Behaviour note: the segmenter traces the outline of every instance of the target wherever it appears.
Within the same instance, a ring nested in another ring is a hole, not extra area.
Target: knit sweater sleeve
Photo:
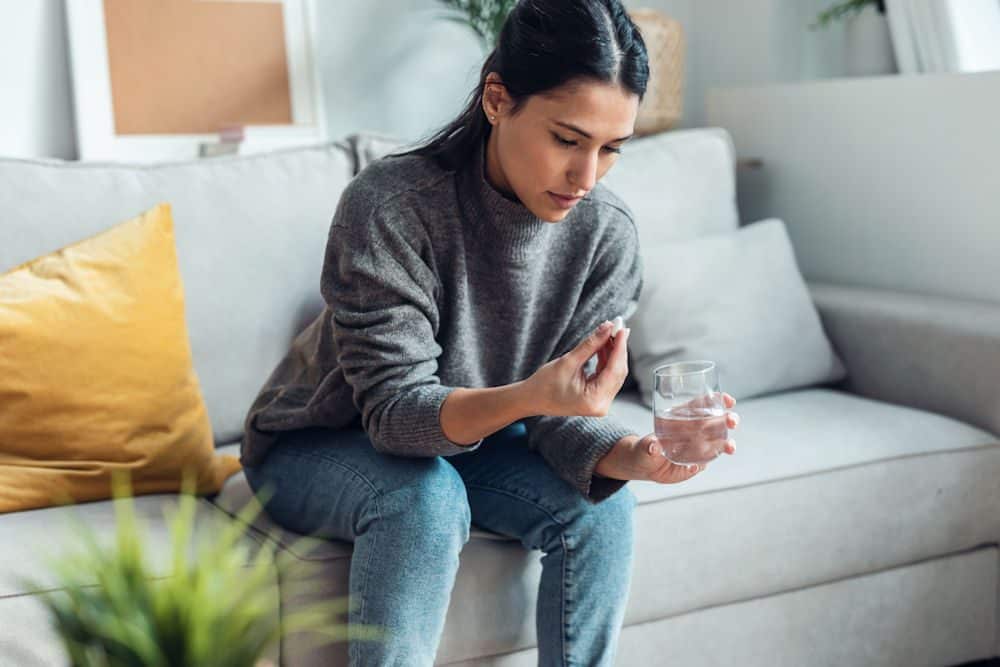
[[[563,417],[537,416],[525,420],[530,446],[538,451],[553,469],[565,480],[578,489],[585,498],[595,503],[607,498],[622,488],[626,481],[593,476],[597,463],[623,437],[634,434],[634,430],[609,417]],[[603,252],[595,261],[568,327],[558,343],[555,356],[560,356],[572,349],[603,321],[621,315],[627,318],[635,309],[642,287],[642,267],[636,231],[630,217],[622,222],[621,232],[613,240],[603,245]]]
[[[371,198],[348,189],[341,198],[331,226],[321,279],[321,292],[330,309],[339,366],[352,390],[353,400],[362,417],[363,426],[377,452],[410,457],[428,457],[469,452],[479,447],[482,440],[467,446],[452,442],[443,434],[439,411],[454,387],[442,386],[437,375],[437,360],[442,350],[434,337],[440,325],[437,299],[438,279],[421,252],[421,237],[405,224],[405,210],[372,203]]]

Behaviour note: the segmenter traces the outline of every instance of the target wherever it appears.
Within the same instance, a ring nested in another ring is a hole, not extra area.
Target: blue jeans
[[[544,551],[536,612],[539,666],[613,666],[631,578],[634,496],[626,487],[600,503],[591,503],[553,472],[538,453],[528,448],[525,427],[520,421],[490,436],[476,451],[447,457],[409,458],[377,453],[360,425],[341,430],[309,429],[287,433],[259,465],[245,469],[248,481],[256,492],[268,484],[273,495],[265,510],[275,522],[297,533],[354,542],[349,584],[352,607],[348,622],[381,626],[387,633],[380,641],[352,641],[349,647],[350,663],[359,667],[433,665],[463,545],[469,540],[470,523],[520,541],[526,548]]]

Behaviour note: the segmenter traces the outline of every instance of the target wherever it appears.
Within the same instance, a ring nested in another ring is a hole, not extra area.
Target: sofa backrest
[[[739,227],[736,193],[735,152],[730,134],[723,128],[697,128],[671,131],[632,140],[625,145],[621,156],[602,181],[627,203],[634,213],[641,245],[647,245],[733,231]]]
[[[256,155],[224,157],[157,165],[126,165],[37,160],[0,159],[0,272],[104,230],[164,201],[172,204],[180,268],[185,288],[187,320],[195,365],[218,445],[239,439],[246,410],[271,370],[286,352],[291,338],[322,309],[319,278],[330,221],[343,188],[352,176],[353,156],[345,145],[331,144]]]
[[[246,410],[271,370],[285,354],[293,337],[322,309],[319,280],[330,221],[346,182],[369,162],[403,147],[402,142],[378,133],[360,132],[333,144],[260,154],[151,165],[70,162],[57,160],[0,159],[0,271],[100,232],[163,201],[172,204],[194,361],[218,445],[239,440]],[[708,128],[670,132],[630,142],[618,163],[604,179],[635,211],[643,244],[725,231],[737,228],[732,143],[724,129]]]

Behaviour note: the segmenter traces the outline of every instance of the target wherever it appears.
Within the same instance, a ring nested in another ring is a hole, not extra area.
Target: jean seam
[[[376,492],[374,499],[374,505],[376,517],[376,529],[371,532],[371,543],[369,549],[369,556],[367,561],[364,566],[363,578],[360,587],[360,605],[358,613],[359,623],[363,625],[366,624],[366,605],[368,597],[367,592],[371,569],[371,565],[376,552],[378,528],[381,524],[380,495]],[[359,643],[356,639],[352,641],[349,636],[349,651],[352,664],[360,665],[360,656],[357,655],[360,650]]]
[[[570,666],[568,651],[569,649],[567,638],[568,631],[567,590],[567,569],[570,556],[570,548],[565,533],[561,533],[560,537],[563,553],[561,572],[560,593],[560,619],[561,633],[560,642],[563,666]],[[487,486],[480,484],[466,484],[467,488],[502,494],[526,502],[542,512],[560,527],[566,528],[567,524],[556,517],[552,512],[535,501],[515,492],[492,486]]]
[[[569,667],[569,663],[567,633],[568,626],[567,613],[567,564],[569,560],[569,546],[564,533],[560,535],[563,548],[562,577],[560,591],[561,589],[561,625],[562,629],[561,636],[563,663],[566,667]]]
[[[364,475],[359,471],[339,461],[330,459],[307,452],[299,451],[296,455],[314,462],[333,465],[347,471],[362,481],[372,492],[377,526],[381,524],[381,499],[384,494]],[[372,561],[376,552],[377,538],[377,529],[372,532],[371,538],[372,542],[368,559],[364,566],[363,577],[360,586],[360,606],[358,612],[359,623],[363,625],[365,621],[366,604],[368,596],[367,590]],[[356,639],[352,640],[348,633],[348,651],[351,664],[360,665],[360,657],[358,653],[360,649],[359,643]]]

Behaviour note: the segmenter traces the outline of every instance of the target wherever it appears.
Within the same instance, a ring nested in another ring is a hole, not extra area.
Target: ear
[[[489,72],[486,78],[482,95],[482,103],[483,109],[488,118],[492,116],[499,118],[503,116],[512,106],[510,98],[504,85],[501,77],[495,72]]]

